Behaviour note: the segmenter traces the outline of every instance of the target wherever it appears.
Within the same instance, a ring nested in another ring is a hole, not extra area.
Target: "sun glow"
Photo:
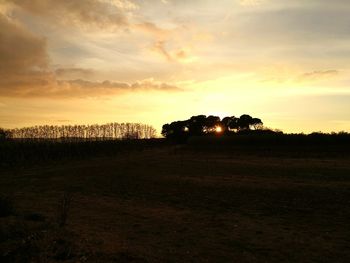
[[[221,133],[222,131],[222,127],[221,126],[217,126],[215,129],[216,134],[217,133]]]

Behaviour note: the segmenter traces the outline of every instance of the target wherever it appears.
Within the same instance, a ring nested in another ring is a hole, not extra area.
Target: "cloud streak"
[[[147,92],[151,91],[168,92],[178,92],[183,90],[175,85],[173,85],[149,79],[135,82],[131,84],[122,82],[112,82],[107,80],[102,82],[93,82],[80,79],[74,80],[57,80],[54,78],[46,80],[42,79],[36,82],[27,83],[23,82],[11,83],[5,88],[0,89],[0,97],[25,97],[64,98],[73,98],[100,97],[112,95],[119,95],[131,92]]]
[[[320,70],[316,71],[308,72],[304,73],[297,78],[297,80],[302,82],[307,81],[314,81],[328,79],[338,75],[340,71],[336,70]]]
[[[75,68],[59,68],[55,70],[55,75],[60,79],[70,79],[87,78],[95,75],[95,71],[91,69]]]
[[[12,4],[21,11],[24,11],[36,16],[44,17],[57,23],[62,23],[70,26],[74,25],[84,28],[91,28],[91,27],[103,29],[109,28],[110,29],[116,29],[128,26],[129,23],[128,18],[128,12],[132,12],[133,10],[137,9],[137,5],[127,0],[86,0],[82,1],[60,0],[61,1],[53,0],[4,0],[7,2]]]

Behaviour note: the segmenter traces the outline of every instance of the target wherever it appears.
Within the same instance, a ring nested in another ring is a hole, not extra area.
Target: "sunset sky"
[[[226,116],[239,116],[245,113],[261,118],[267,127],[280,129],[286,132],[339,131],[350,131],[350,1],[344,0],[116,0],[0,0],[0,127],[8,128],[47,124],[86,124],[116,122],[140,122],[153,125],[159,132],[162,124],[200,114]]]

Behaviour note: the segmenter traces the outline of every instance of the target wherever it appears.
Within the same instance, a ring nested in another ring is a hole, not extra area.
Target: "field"
[[[2,194],[2,209],[8,210],[8,215],[0,216],[0,262],[195,262],[350,262],[350,154],[340,151],[330,152],[318,147],[274,147],[267,149],[250,147],[248,151],[242,146],[233,149],[199,148],[195,145],[157,145],[153,147],[146,147],[103,156],[6,166],[1,167],[0,190]]]

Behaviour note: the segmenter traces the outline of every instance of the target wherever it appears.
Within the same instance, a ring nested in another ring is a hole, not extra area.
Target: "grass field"
[[[350,158],[348,154],[336,156],[319,153],[319,149],[298,155],[290,154],[287,146],[278,149],[275,154],[253,151],[236,151],[200,150],[185,145],[160,147],[124,152],[109,156],[51,163],[1,168],[0,187],[3,203],[10,205],[8,215],[0,217],[0,262],[49,262],[53,261],[78,262],[350,262]]]

